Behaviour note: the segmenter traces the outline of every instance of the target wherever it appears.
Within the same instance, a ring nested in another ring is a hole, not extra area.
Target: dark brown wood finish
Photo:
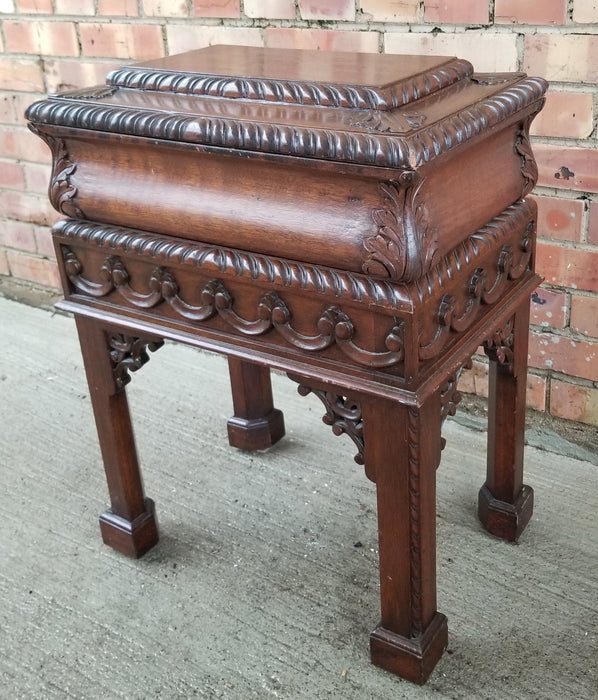
[[[529,296],[540,279],[533,271],[536,210],[528,196],[538,175],[528,137],[531,120],[543,104],[544,81],[519,74],[475,74],[467,61],[444,57],[349,55],[247,48],[214,47],[112,72],[103,86],[52,97],[28,108],[29,125],[53,150],[50,200],[65,217],[52,231],[66,298],[60,306],[76,316],[111,499],[111,509],[100,518],[105,543],[130,556],[140,556],[158,540],[153,503],[144,496],[125,393],[131,372],[141,367],[164,338],[227,354],[235,413],[228,423],[230,445],[250,450],[267,448],[285,435],[282,413],[274,408],[269,369],[287,371],[303,395],[314,393],[324,404],[324,421],[336,434],[350,437],[356,448],[355,460],[377,486],[380,551],[381,619],[371,636],[372,662],[414,682],[423,684],[447,645],[447,624],[436,603],[435,473],[440,461],[442,421],[459,403],[458,376],[480,344],[485,346],[491,366],[487,477],[480,493],[479,514],[486,529],[510,541],[519,537],[531,515],[533,491],[522,482]]]
[[[261,450],[271,446],[285,435],[283,412],[274,408],[269,368],[240,360],[229,356],[228,361],[231,385],[233,395],[234,415],[227,423],[229,442],[232,446],[247,450]]]

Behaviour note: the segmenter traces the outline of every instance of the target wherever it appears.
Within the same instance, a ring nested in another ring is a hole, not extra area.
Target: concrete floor
[[[321,423],[322,407],[314,397],[299,398],[294,385],[283,376],[274,376],[276,402],[286,415],[287,437],[269,452],[247,454],[228,447],[225,422],[232,412],[224,359],[171,344],[161,349],[133,379],[129,394],[147,492],[157,502],[162,538],[158,546],[139,561],[129,560],[102,545],[96,516],[106,508],[107,496],[73,320],[0,298],[0,698],[233,698],[356,698],[596,698],[598,694],[598,466],[530,447],[526,451],[526,481],[536,489],[536,514],[518,545],[506,544],[483,533],[475,517],[476,493],[483,480],[485,435],[452,421],[445,426],[447,443],[438,477],[438,565],[439,609],[449,617],[450,645],[425,688],[415,687],[369,664],[368,636],[378,619],[377,544],[374,488],[354,461],[349,438],[337,438]]]

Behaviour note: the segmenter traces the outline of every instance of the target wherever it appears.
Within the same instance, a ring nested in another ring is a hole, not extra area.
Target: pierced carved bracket
[[[292,325],[291,312],[283,300],[274,292],[266,292],[258,303],[254,319],[242,318],[234,309],[234,299],[221,280],[212,279],[201,290],[198,303],[190,303],[181,298],[178,285],[173,274],[160,265],[152,270],[147,286],[148,292],[140,292],[131,287],[129,275],[123,263],[114,256],[108,256],[103,262],[98,275],[101,281],[95,283],[82,275],[82,265],[72,250],[67,246],[62,246],[62,253],[66,274],[77,291],[95,298],[101,298],[115,291],[135,307],[149,309],[166,302],[177,315],[192,321],[205,321],[217,315],[236,331],[244,335],[255,336],[274,330],[291,345],[301,350],[312,352],[321,351],[335,344],[350,359],[360,365],[377,369],[391,367],[400,363],[404,359],[403,324],[396,320],[383,338],[386,351],[373,352],[360,347],[353,341],[356,331],[354,325],[348,315],[336,306],[327,307],[316,321],[314,335],[307,335],[296,330]]]
[[[108,341],[109,354],[113,369],[113,376],[117,390],[121,391],[131,381],[130,373],[138,370],[150,360],[147,350],[154,352],[164,345],[164,340],[151,340],[119,333],[109,336]]]
[[[497,330],[487,339],[483,342],[484,351],[490,359],[503,365],[508,365],[512,363],[514,355],[513,349],[514,339],[514,317],[511,317],[503,327]]]
[[[464,369],[471,369],[472,365],[472,361],[470,357],[459,369],[447,378],[445,382],[441,387],[440,393],[441,407],[441,422],[443,423],[449,415],[454,417],[458,404],[462,401],[462,396],[458,389],[458,384],[461,374]],[[445,438],[441,437],[441,449],[444,449],[446,442]]]
[[[418,203],[418,196],[424,180],[417,182],[417,174],[413,171],[406,171],[401,174],[398,179],[379,183],[379,187],[384,199],[384,208],[372,210],[372,218],[377,227],[377,233],[363,241],[368,256],[362,268],[365,273],[381,277],[387,277],[405,282],[413,281],[429,270],[438,252],[437,231],[429,225],[427,206],[423,203]]]
[[[349,436],[358,449],[354,459],[357,464],[364,465],[365,461],[364,456],[363,426],[361,405],[356,401],[335,393],[311,388],[303,384],[299,384],[298,392],[302,397],[312,393],[321,400],[326,410],[322,420],[326,425],[331,426],[333,433],[338,436],[345,434]]]

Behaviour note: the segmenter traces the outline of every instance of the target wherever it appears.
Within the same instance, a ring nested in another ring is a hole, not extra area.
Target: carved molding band
[[[436,314],[437,326],[434,337],[427,342],[420,338],[419,358],[426,361],[437,356],[448,342],[450,332],[462,333],[468,329],[479,316],[479,310],[482,305],[492,305],[498,302],[506,290],[509,282],[519,279],[529,267],[533,246],[534,222],[530,222],[524,232],[519,245],[519,255],[516,261],[511,246],[504,244],[500,250],[494,271],[478,268],[473,271],[466,289],[465,299],[459,302],[453,294],[446,294],[442,297]]]
[[[121,391],[131,380],[129,372],[135,372],[149,361],[147,350],[154,352],[164,345],[164,340],[150,340],[118,333],[110,336],[108,340],[109,354],[113,369],[113,376],[117,390]]]
[[[191,304],[180,297],[178,285],[172,273],[160,266],[154,268],[150,275],[147,292],[138,292],[130,286],[128,273],[121,260],[113,256],[107,257],[100,269],[101,282],[93,282],[83,276],[81,264],[72,250],[66,246],[61,246],[65,271],[70,281],[79,292],[100,299],[115,290],[133,306],[142,309],[151,309],[165,301],[177,315],[192,321],[205,321],[216,314],[240,334],[252,336],[261,335],[274,329],[288,344],[305,351],[318,352],[335,345],[348,357],[357,364],[371,368],[387,368],[401,363],[404,356],[402,323],[396,322],[383,338],[387,351],[373,353],[354,344],[355,327],[347,314],[335,306],[328,306],[316,322],[315,335],[305,335],[292,327],[290,310],[275,292],[266,292],[257,305],[255,319],[246,319],[237,314],[233,308],[234,302],[232,296],[220,280],[211,279],[200,292],[200,304]]]
[[[205,95],[237,99],[257,100],[293,104],[388,110],[431,94],[472,74],[473,68],[469,62],[458,59],[450,59],[446,64],[407,79],[395,85],[378,89],[366,86],[317,83],[305,81],[275,80],[263,78],[246,78],[169,72],[137,67],[127,67],[113,71],[107,78],[107,84],[121,87],[182,94]]]
[[[238,278],[246,278],[282,287],[294,288],[333,296],[337,299],[347,299],[389,309],[397,309],[410,306],[407,296],[402,288],[387,280],[372,279],[364,275],[237,250],[166,237],[139,231],[81,221],[60,221],[54,227],[53,231],[61,237],[125,255],[133,252],[137,255],[151,258],[161,265],[187,265],[204,270],[205,274],[231,275]]]
[[[208,116],[202,117],[129,108],[111,104],[75,102],[76,97],[55,98],[35,103],[28,108],[26,116],[39,127],[52,124],[75,128],[199,144],[280,154],[411,170],[459,145],[535,103],[540,101],[546,89],[545,81],[535,78],[524,78],[494,96],[483,99],[474,106],[404,137],[382,133],[357,132],[352,126],[343,130],[332,130],[253,121],[244,121]]]
[[[420,525],[421,517],[421,506],[420,475],[422,426],[418,409],[410,406],[408,410],[407,441],[409,472],[409,512],[410,526],[409,530],[410,542],[410,566],[411,596],[411,631],[414,637],[422,633],[424,625],[422,603],[422,595],[423,585],[421,563],[422,538]]]
[[[377,209],[372,212],[372,217],[378,229],[376,235],[364,240],[364,247],[369,254],[362,268],[365,273],[383,277],[389,277],[403,281],[413,281],[430,269],[437,251],[437,232],[429,227],[427,209],[425,204],[417,202],[417,198],[424,181],[415,184],[417,176],[414,171],[401,174],[398,181],[380,182],[379,187],[384,196],[385,208]]]
[[[361,406],[358,402],[332,392],[314,389],[304,384],[299,384],[297,391],[302,397],[312,393],[321,400],[326,410],[322,420],[325,424],[331,426],[333,433],[338,436],[346,433],[357,447],[358,451],[354,458],[357,464],[364,465],[363,423]]]

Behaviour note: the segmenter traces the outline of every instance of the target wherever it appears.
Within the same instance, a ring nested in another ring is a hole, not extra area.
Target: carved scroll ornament
[[[72,175],[76,172],[77,166],[70,160],[65,141],[61,139],[51,137],[32,124],[28,124],[29,129],[47,143],[51,150],[53,161],[53,170],[48,193],[49,199],[56,210],[67,216],[74,218],[85,218],[84,214],[74,201],[78,191],[71,181]]]
[[[438,250],[437,231],[430,226],[428,219],[428,212],[425,203],[418,203],[418,195],[425,180],[416,181],[418,176],[412,171],[406,171],[400,175],[399,179],[380,183],[379,188],[383,195],[385,207],[372,211],[372,218],[377,227],[377,234],[364,240],[364,246],[368,255],[363,267],[364,273],[382,277],[387,277],[404,282],[415,280],[430,269]]]
[[[511,317],[504,326],[494,331],[491,336],[483,342],[484,351],[489,358],[494,361],[504,365],[510,364],[513,360],[514,328],[514,317]]]
[[[109,336],[108,341],[109,352],[115,384],[118,391],[122,390],[129,383],[131,378],[129,372],[135,372],[149,361],[149,356],[147,350],[154,352],[164,345],[164,340],[151,340],[119,333]]]
[[[530,116],[524,121],[519,130],[516,138],[515,147],[516,152],[521,158],[522,163],[521,168],[521,172],[524,182],[521,197],[524,197],[531,192],[537,181],[538,177],[538,168],[533,154],[529,135],[531,123],[535,115]]]
[[[326,410],[322,420],[325,424],[331,426],[333,433],[338,436],[346,433],[357,447],[358,451],[354,458],[356,464],[365,465],[364,455],[363,426],[361,405],[357,402],[334,392],[315,389],[300,383],[297,390],[300,395],[305,396],[312,393],[321,400]]]
[[[189,303],[181,298],[176,280],[171,272],[160,266],[154,268],[150,275],[146,292],[139,292],[132,288],[129,282],[129,275],[122,261],[113,256],[107,256],[100,269],[101,282],[91,281],[82,275],[82,264],[70,248],[62,246],[65,271],[70,281],[78,292],[100,299],[115,290],[134,307],[150,310],[165,301],[178,316],[191,321],[205,321],[217,315],[240,334],[255,336],[274,330],[286,340],[288,344],[303,351],[314,352],[321,351],[335,345],[350,359],[360,365],[372,368],[389,368],[402,362],[404,356],[402,323],[396,320],[383,339],[386,351],[374,352],[363,349],[354,343],[355,328],[349,316],[336,306],[328,306],[316,321],[314,335],[307,335],[298,331],[293,327],[291,313],[284,301],[274,292],[266,292],[257,304],[255,319],[247,319],[236,313],[232,296],[220,280],[212,279],[204,286],[199,295],[199,303]]]

